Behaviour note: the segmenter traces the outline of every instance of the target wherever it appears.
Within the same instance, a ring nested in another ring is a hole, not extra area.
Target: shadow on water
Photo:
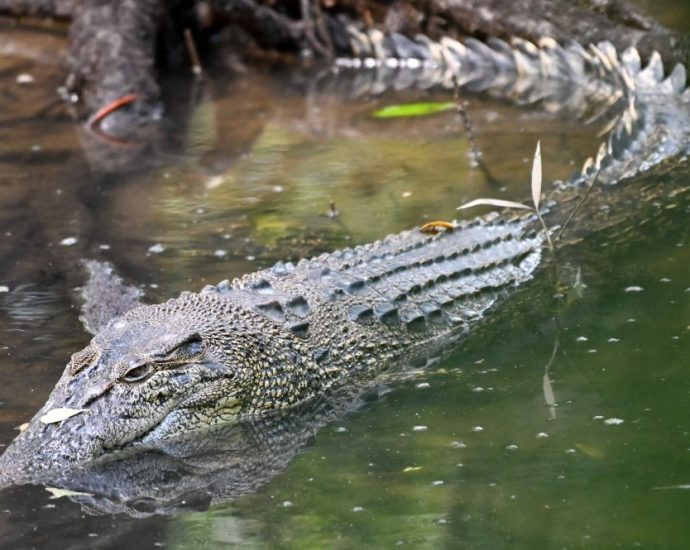
[[[569,249],[559,261],[567,274],[581,273],[580,292],[560,314],[556,336],[553,282],[544,276],[520,292],[500,314],[445,360],[423,370],[409,366],[380,380],[375,390],[313,402],[297,413],[222,428],[203,439],[196,438],[57,475],[49,485],[83,494],[50,493],[39,487],[14,487],[0,493],[0,545],[6,547],[106,548],[130,544],[184,548],[225,545],[311,547],[391,546],[399,542],[421,547],[628,545],[682,547],[689,534],[686,519],[690,463],[687,351],[690,310],[687,204],[661,201],[654,209],[653,223],[632,225],[612,240],[601,236]],[[533,108],[521,109],[471,95],[469,113],[489,176],[472,166],[468,137],[454,112],[417,120],[378,121],[369,115],[380,106],[430,95],[417,92],[357,98],[326,92],[305,95],[305,85],[290,75],[249,74],[230,80],[214,77],[209,96],[193,102],[190,90],[171,82],[174,128],[167,127],[142,150],[118,143],[111,149],[73,125],[65,106],[55,105],[53,91],[61,82],[55,56],[64,38],[51,34],[46,48],[32,47],[30,60],[9,55],[0,62],[0,134],[0,199],[0,353],[3,382],[0,394],[0,440],[4,445],[43,403],[71,353],[89,340],[79,325],[74,289],[83,282],[82,258],[108,259],[153,302],[274,263],[373,240],[432,218],[453,218],[456,205],[481,195],[523,199],[534,142],[543,141],[547,179],[563,178],[589,153],[595,130]],[[557,336],[561,342],[549,371],[550,393],[545,400],[543,376]],[[676,172],[659,183],[670,187],[688,174]],[[27,38],[2,28],[18,45]],[[332,202],[339,214],[335,220],[327,216]]]

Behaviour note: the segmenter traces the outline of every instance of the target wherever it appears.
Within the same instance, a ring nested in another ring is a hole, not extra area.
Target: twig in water
[[[192,64],[192,72],[197,78],[201,78],[203,75],[203,71],[202,67],[196,46],[191,32],[189,28],[184,29],[184,36],[185,42]]]
[[[479,160],[481,157],[481,152],[476,141],[472,123],[466,108],[466,103],[460,99],[460,89],[457,77],[454,77],[454,100],[456,104],[456,111],[462,122],[465,133],[470,144],[470,152],[469,154],[471,166],[473,169],[479,165]]]
[[[133,102],[138,98],[138,94],[132,93],[131,94],[127,94],[109,103],[100,109],[89,118],[87,122],[87,127],[93,130],[108,116],[115,111]]]
[[[586,192],[580,201],[573,210],[559,230],[554,240],[557,242],[566,228],[574,217],[584,204],[589,196],[600,174],[600,170],[596,172],[596,173],[591,183],[588,187]]]

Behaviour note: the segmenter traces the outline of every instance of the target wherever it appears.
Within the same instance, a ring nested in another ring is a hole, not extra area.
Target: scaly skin
[[[6,471],[47,469],[85,463],[112,451],[155,444],[213,425],[291,407],[358,378],[374,377],[386,366],[417,356],[425,357],[440,343],[461,338],[502,297],[531,278],[541,263],[544,238],[534,215],[503,215],[458,223],[454,229],[433,237],[414,229],[372,244],[300,261],[297,266],[285,264],[176,298],[164,304],[139,307],[110,322],[85,349],[74,355],[48,401],[4,455],[0,464]],[[622,63],[606,44],[586,50],[576,46],[566,52],[547,39],[541,49],[521,43],[513,57],[499,44],[500,54],[488,52],[474,44],[471,55],[449,41],[442,47],[426,45],[444,60],[439,75],[469,67],[495,75],[512,69],[514,87],[524,72],[534,87],[540,76],[548,85],[556,77],[569,85],[580,83],[598,99],[603,88],[613,99],[613,126],[599,151],[570,182],[556,185],[543,212],[552,226],[563,222],[573,198],[599,169],[602,183],[617,183],[687,154],[690,115],[684,90],[685,72],[681,67],[664,81],[659,59],[653,58],[647,68],[641,71],[634,51],[625,52]],[[596,190],[583,212],[587,232],[602,230],[630,217],[644,190],[629,185]],[[43,424],[39,419],[54,407],[86,410],[59,423]]]

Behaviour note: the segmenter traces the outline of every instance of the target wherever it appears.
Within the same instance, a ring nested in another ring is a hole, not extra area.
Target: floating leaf
[[[372,117],[377,119],[400,118],[426,116],[454,109],[457,106],[452,102],[424,102],[420,103],[412,103],[392,105],[381,108],[372,113]]]
[[[518,209],[534,210],[529,206],[518,202],[496,199],[480,198],[460,206],[455,209],[460,210],[482,205]]]
[[[542,182],[542,167],[540,145],[540,141],[538,141],[535,152],[532,168],[531,188],[532,192],[532,197],[535,210],[538,210],[541,196]]]
[[[58,408],[56,408],[51,410],[40,418],[40,421],[45,424],[50,424],[60,422],[66,419],[86,411],[87,409]]]
[[[90,497],[93,496],[92,494],[83,492],[73,491],[65,489],[50,487],[46,487],[45,490],[51,493],[50,499],[56,499],[64,497],[81,496],[86,496]]]

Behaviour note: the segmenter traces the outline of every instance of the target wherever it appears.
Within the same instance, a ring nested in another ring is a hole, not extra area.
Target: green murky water
[[[67,498],[53,500],[43,488],[14,488],[0,493],[0,545],[7,548],[224,547],[345,548],[362,547],[539,548],[608,547],[686,548],[690,536],[690,364],[690,233],[686,206],[666,210],[657,223],[611,245],[604,234],[566,250],[558,264],[572,274],[579,268],[585,286],[567,310],[555,311],[551,298],[555,291],[547,271],[508,302],[459,349],[438,365],[388,377],[374,398],[320,429],[271,479],[250,494],[197,511],[136,519],[123,515],[92,515]],[[485,169],[472,166],[471,143],[455,112],[414,120],[373,120],[369,114],[386,104],[428,97],[423,94],[360,98],[308,93],[288,78],[249,75],[232,81],[214,80],[213,101],[202,102],[177,130],[177,142],[131,173],[100,171],[88,137],[76,130],[61,106],[51,105],[60,74],[51,67],[54,48],[36,49],[33,62],[9,55],[2,63],[0,145],[0,442],[5,446],[47,397],[70,354],[89,340],[79,326],[74,290],[83,280],[80,258],[111,260],[128,280],[142,285],[152,302],[274,263],[373,240],[435,218],[453,218],[456,205],[478,196],[524,198],[535,140],[542,140],[547,179],[564,178],[590,151],[594,129],[532,110],[470,96],[468,110]],[[2,28],[3,38],[22,44],[26,36]],[[15,82],[21,72],[34,76],[33,85]],[[62,40],[41,31],[41,41]],[[680,185],[688,175],[675,173]]]

